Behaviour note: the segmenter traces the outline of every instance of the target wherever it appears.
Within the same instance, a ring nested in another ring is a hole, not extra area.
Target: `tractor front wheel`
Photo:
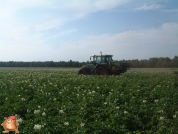
[[[82,75],[87,75],[87,73],[85,69],[80,69],[78,73],[79,75],[84,74]]]
[[[99,67],[97,68],[96,69],[96,74],[99,75],[107,75],[108,73],[107,69],[106,69],[103,67]]]

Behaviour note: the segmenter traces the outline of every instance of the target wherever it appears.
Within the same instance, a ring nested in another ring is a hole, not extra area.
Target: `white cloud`
[[[79,19],[87,14],[103,10],[107,10],[126,3],[131,0],[114,0],[110,1],[106,0],[99,0],[95,1],[91,0],[84,0],[86,1],[80,0],[71,0],[61,1],[41,0],[37,0],[39,1],[33,0],[17,0],[15,1],[11,0],[7,0],[3,2],[1,2],[0,9],[0,17],[1,21],[0,26],[5,25],[3,24],[9,25],[11,25],[7,23],[16,23],[15,27],[27,26],[32,24],[36,26],[36,30],[47,30],[49,29],[58,27],[64,24],[65,22],[74,20]],[[32,10],[33,16],[33,20],[30,20],[30,17],[28,17],[28,13],[26,14],[27,18],[23,24],[24,19],[18,15],[21,11],[22,13],[24,9],[28,9]],[[34,11],[38,11],[37,8],[39,8],[44,11],[40,13],[39,16],[34,16],[39,13],[37,12],[33,12],[34,9]]]
[[[95,1],[91,0],[75,0],[73,1],[69,1],[66,5],[65,7],[69,9],[76,10],[81,12],[88,13],[95,12],[99,10],[105,10],[113,8],[119,5],[122,5],[127,3],[131,0],[114,0],[110,1],[106,0],[99,0]]]
[[[178,50],[178,37],[177,39],[178,31],[178,24],[174,23],[167,23],[157,28],[149,29],[138,31],[126,31],[121,33],[113,34],[104,34],[106,35],[95,36],[89,37],[80,42],[72,44],[71,46],[65,47],[65,50],[68,51],[73,59],[77,60],[78,59],[82,59],[81,54],[86,60],[91,55],[95,54],[99,54],[100,51],[103,51],[103,54],[113,54],[116,60],[117,59],[132,59],[137,58],[149,58],[153,56],[159,57],[167,55],[167,54],[172,52],[172,56],[176,55],[175,51]],[[168,48],[170,49],[164,49],[166,48],[164,47]]]
[[[69,21],[73,21],[87,15],[87,14],[95,12],[102,10],[107,10],[113,8],[117,6],[125,3],[129,1],[130,0],[115,0],[111,1],[105,0],[100,0],[96,1],[90,0],[84,0],[86,1],[80,0],[57,1],[45,0],[15,0],[17,1],[9,0],[5,0],[7,1],[2,1],[0,5],[0,33],[1,39],[2,37],[5,42],[4,41],[3,44],[6,42],[10,42],[6,40],[11,40],[11,42],[17,43],[21,39],[24,45],[26,41],[27,40],[36,39],[36,36],[44,36],[44,31],[53,29],[58,28],[58,29],[63,25]],[[73,31],[68,31],[68,33],[70,32],[74,32],[75,30]],[[37,9],[43,10],[41,12]]]
[[[65,35],[65,36],[73,33],[77,31],[77,29],[75,27],[74,29],[70,29],[65,31],[60,32],[57,36],[61,36]]]
[[[120,59],[118,60],[127,59],[141,59],[148,58],[156,56],[157,57],[165,57],[168,53],[172,52],[172,56],[174,56],[178,53],[175,53],[178,48],[178,37],[177,39],[178,31],[178,23],[167,23],[157,28],[148,29],[137,31],[126,31],[121,33],[111,34],[106,34],[98,36],[90,36],[74,42],[71,41],[65,42],[59,46],[51,46],[47,44],[39,45],[21,45],[17,44],[15,48],[13,45],[0,46],[0,52],[3,56],[3,59],[7,60],[28,61],[51,61],[49,60],[58,61],[62,60],[66,61],[70,60],[79,61],[84,61],[89,60],[89,56],[96,54],[100,54],[98,53],[103,50],[103,54],[113,54],[115,59]]]
[[[134,9],[137,10],[155,10],[161,8],[161,6],[157,4],[145,4],[142,6]]]

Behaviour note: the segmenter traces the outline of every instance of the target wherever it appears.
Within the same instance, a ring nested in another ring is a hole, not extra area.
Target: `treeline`
[[[131,63],[131,67],[134,68],[173,68],[178,67],[178,56],[174,56],[173,60],[172,58],[171,60],[169,57],[151,58],[148,60],[139,60],[137,59],[133,60],[129,60],[127,61]]]
[[[2,62],[1,60],[0,65],[0,67],[80,67],[85,64],[90,62],[83,62],[73,61],[71,60],[67,62],[65,61],[61,61],[57,62],[51,61],[44,61],[46,62],[36,61],[28,62],[16,61]]]
[[[91,63],[89,61],[85,62],[81,62],[75,61],[69,60],[71,61],[61,61],[57,62],[51,61],[40,62],[40,61],[27,62],[17,61],[7,61],[9,62],[0,61],[0,67],[81,67],[83,65]],[[133,60],[123,60],[130,63],[132,68],[171,68],[178,67],[178,56],[176,56],[172,59],[168,58],[170,57],[151,58],[147,60],[148,59],[142,60],[135,59]]]

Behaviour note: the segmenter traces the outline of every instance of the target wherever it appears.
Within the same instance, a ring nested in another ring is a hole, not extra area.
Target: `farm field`
[[[93,76],[77,75],[78,69],[54,68],[0,68],[0,120],[2,124],[6,116],[16,115],[20,124],[19,129],[19,133],[32,134],[54,134],[58,133],[63,134],[87,134],[91,133],[100,134],[148,134],[159,133],[170,134],[178,134],[178,76],[173,72],[178,71],[178,69],[131,69],[126,73],[116,76]],[[5,131],[1,125],[0,132]]]

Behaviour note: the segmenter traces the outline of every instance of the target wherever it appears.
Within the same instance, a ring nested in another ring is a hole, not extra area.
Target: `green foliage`
[[[101,134],[110,133],[129,134],[134,133],[139,134],[166,133],[164,134],[174,133],[178,133],[178,90],[177,77],[171,70],[165,69],[154,69],[156,70],[147,69],[139,70],[133,69],[119,76],[93,76],[77,75],[77,70],[73,69],[31,68],[0,68],[0,118],[2,123],[4,118],[11,115],[17,115],[18,119],[24,120],[20,124],[19,129],[20,133],[26,133],[30,134],[41,133],[41,134],[45,133],[54,134],[58,133],[69,134],[74,133],[78,134],[91,133]],[[3,132],[3,127],[1,127],[0,131]]]

